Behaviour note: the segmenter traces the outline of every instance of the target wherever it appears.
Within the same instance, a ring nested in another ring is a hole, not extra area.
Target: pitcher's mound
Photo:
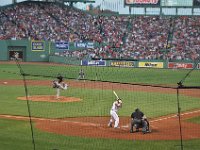
[[[32,96],[28,96],[28,100],[34,101],[45,102],[74,102],[81,101],[81,99],[79,98],[72,97],[68,97],[60,96],[59,100],[58,98],[57,100],[56,96],[48,95],[34,95]],[[26,100],[26,97],[19,97],[16,99],[22,100]]]

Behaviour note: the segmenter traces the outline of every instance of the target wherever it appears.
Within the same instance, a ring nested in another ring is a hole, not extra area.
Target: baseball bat
[[[119,99],[119,98],[116,92],[114,90],[113,92],[117,99]]]

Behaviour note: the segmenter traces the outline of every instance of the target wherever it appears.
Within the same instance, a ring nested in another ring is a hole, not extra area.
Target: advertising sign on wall
[[[40,41],[32,41],[31,43],[31,47],[32,51],[44,51],[45,50],[44,46],[44,42]]]
[[[94,43],[92,42],[88,42],[87,44],[87,48],[94,48]]]
[[[162,0],[161,3],[162,6],[190,6],[190,8],[193,4],[193,0]]]
[[[86,60],[82,60],[81,63],[81,65],[88,66],[106,66],[106,61],[104,60],[92,60],[90,61]]]
[[[69,42],[56,42],[55,45],[56,49],[59,50],[69,50]]]
[[[151,5],[159,6],[160,4],[160,0],[125,0],[125,5],[148,5],[153,6]]]
[[[192,69],[193,67],[193,63],[183,63],[179,62],[181,63],[177,62],[179,63],[174,62],[170,62],[169,64],[168,62],[168,68],[182,69]]]
[[[153,68],[163,68],[164,67],[163,62],[139,62],[139,67]]]
[[[94,43],[92,42],[78,42],[73,44],[75,44],[75,47],[82,48],[94,48]]]
[[[111,66],[124,67],[134,67],[134,62],[130,61],[113,61],[115,62],[111,62]]]

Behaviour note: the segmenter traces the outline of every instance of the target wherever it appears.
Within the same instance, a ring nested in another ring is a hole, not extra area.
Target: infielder
[[[79,73],[78,80],[83,79],[85,79],[85,74],[82,68]]]
[[[110,113],[111,117],[109,122],[108,125],[110,127],[112,127],[113,119],[115,121],[114,126],[114,128],[118,128],[119,122],[119,118],[117,112],[119,109],[120,108],[122,107],[122,100],[119,98],[117,98],[117,99],[113,104],[111,108]]]
[[[57,76],[57,80],[54,80],[53,83],[53,88],[56,88],[56,99],[59,99],[60,97],[60,91],[63,90],[67,90],[68,86],[67,84],[63,82],[63,78],[60,74]]]

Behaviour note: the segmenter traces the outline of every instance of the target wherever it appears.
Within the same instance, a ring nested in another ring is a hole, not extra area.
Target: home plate
[[[120,127],[124,128],[129,128],[129,126],[127,125],[125,125]]]

